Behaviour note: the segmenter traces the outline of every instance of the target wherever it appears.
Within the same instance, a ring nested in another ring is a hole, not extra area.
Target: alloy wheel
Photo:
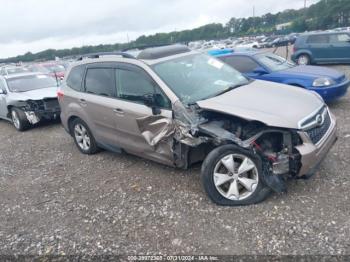
[[[247,198],[251,196],[255,191],[258,185],[259,181],[258,170],[255,163],[248,157],[240,154],[230,154],[223,157],[216,165],[214,169],[213,177],[215,186],[218,192],[224,197],[230,200],[242,200]]]
[[[77,142],[77,143],[82,150],[87,151],[90,149],[90,137],[87,130],[83,125],[79,124],[77,124],[74,129],[74,135]]]

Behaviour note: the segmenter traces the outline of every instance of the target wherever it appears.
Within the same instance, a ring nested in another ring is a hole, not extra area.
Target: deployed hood
[[[219,112],[239,117],[245,119],[259,121],[269,126],[278,127],[298,129],[298,122],[311,114],[321,107],[324,103],[322,99],[315,93],[299,88],[289,86],[265,81],[256,80],[247,85],[240,87],[216,97],[196,102],[203,109]]]
[[[13,100],[20,101],[37,100],[41,100],[51,98],[57,98],[57,87],[49,87],[51,88],[46,88],[33,90],[25,92],[21,92],[15,93],[17,92],[11,92],[9,95],[10,99]]]
[[[305,76],[308,77],[315,79],[321,77],[327,77],[336,80],[338,80],[345,76],[344,73],[342,73],[330,68],[315,66],[296,66],[289,69],[283,70],[283,74],[284,73],[292,75],[298,75],[302,74],[305,78]]]

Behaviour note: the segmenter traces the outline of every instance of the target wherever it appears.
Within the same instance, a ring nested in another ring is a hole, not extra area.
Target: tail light
[[[295,45],[293,45],[293,52],[296,52],[297,48],[296,49]]]
[[[57,96],[59,100],[62,99],[63,99],[64,95],[63,91],[62,90],[58,90],[57,92]]]

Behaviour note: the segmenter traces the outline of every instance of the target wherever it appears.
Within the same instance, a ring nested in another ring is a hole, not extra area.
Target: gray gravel
[[[291,254],[350,254],[350,176],[350,113],[349,95],[330,106],[339,120],[339,140],[321,166],[319,172],[310,180],[290,181],[287,194],[273,195],[261,204],[244,207],[219,207],[209,201],[204,192],[199,181],[199,167],[186,171],[173,169],[126,154],[116,154],[105,151],[93,156],[85,156],[78,152],[72,140],[59,124],[47,124],[23,133],[16,132],[9,123],[0,120],[0,255],[21,254],[83,254],[87,255],[118,254],[260,254],[268,255]],[[350,78],[350,66],[333,66],[347,72]]]

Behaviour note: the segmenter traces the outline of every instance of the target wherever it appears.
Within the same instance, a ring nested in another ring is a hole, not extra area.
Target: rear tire
[[[305,54],[302,54],[298,56],[297,59],[297,64],[300,65],[309,65],[311,64],[311,60],[309,55]]]
[[[260,157],[247,150],[231,144],[221,146],[210,152],[202,164],[201,179],[205,190],[210,199],[218,205],[232,206],[247,205],[258,203],[262,201],[268,197],[271,191],[264,183],[262,176],[263,169]]]
[[[23,110],[13,107],[10,112],[11,114],[11,119],[13,124],[16,129],[16,130],[21,132],[26,130],[29,128],[30,124]]]
[[[86,123],[82,120],[78,118],[71,123],[71,133],[73,137],[75,143],[81,153],[85,154],[90,155],[94,154],[98,152],[98,147],[94,138],[89,128]]]

